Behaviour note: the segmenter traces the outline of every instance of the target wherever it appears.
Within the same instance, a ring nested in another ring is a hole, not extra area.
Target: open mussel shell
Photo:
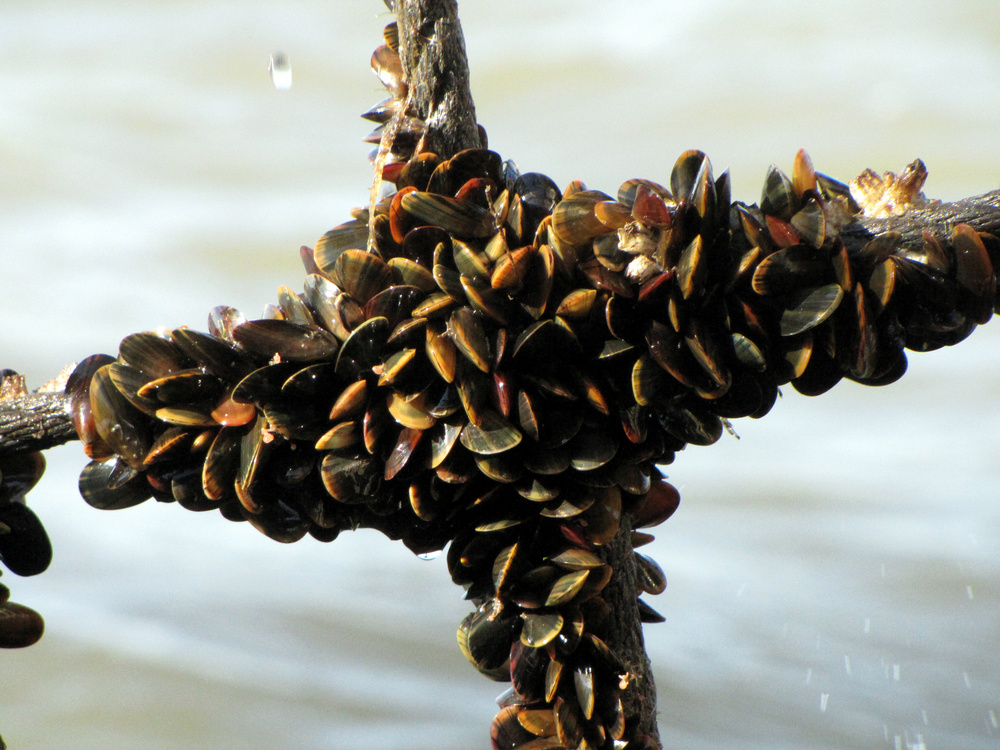
[[[703,152],[696,150],[687,150],[676,161],[672,170],[670,180],[670,190],[675,200],[680,201],[684,200],[691,201],[702,184],[713,181],[710,162]]]

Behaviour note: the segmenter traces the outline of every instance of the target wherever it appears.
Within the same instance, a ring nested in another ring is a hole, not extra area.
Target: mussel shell
[[[374,497],[378,492],[383,479],[382,473],[374,460],[367,456],[355,455],[342,455],[332,452],[325,455],[321,464],[321,474],[324,485],[332,498],[345,503],[360,503]]]
[[[46,466],[46,461],[44,455],[41,451],[33,451],[25,453],[17,453],[0,457],[0,504],[6,503],[23,496],[35,486],[43,474]]]
[[[319,268],[321,272],[329,276],[339,255],[348,249],[362,249],[367,247],[369,230],[367,221],[362,221],[356,219],[333,228],[324,234],[317,242],[313,253],[315,265]]]
[[[413,191],[403,195],[400,204],[403,211],[421,222],[439,227],[450,233],[460,237],[483,238],[491,236],[495,230],[494,220],[491,212],[469,201],[463,201],[450,197],[429,192]]]
[[[675,201],[691,200],[701,184],[706,180],[712,181],[711,165],[707,157],[703,152],[696,150],[688,150],[680,155],[673,166],[670,179],[670,189]]]
[[[844,296],[844,289],[838,284],[829,284],[816,288],[808,288],[790,295],[787,302],[789,306],[782,315],[780,323],[780,331],[782,336],[790,336],[807,331],[823,323],[834,313]]]
[[[460,307],[449,316],[447,323],[448,334],[458,350],[477,368],[485,373],[490,373],[492,357],[481,314],[468,307]]]
[[[520,635],[521,642],[527,646],[537,648],[545,645],[557,637],[562,629],[564,622],[564,616],[558,612],[543,612],[539,613],[523,613],[524,625]]]
[[[787,221],[794,214],[797,198],[792,182],[777,166],[771,165],[766,176],[761,198],[760,209],[766,215],[778,217]]]
[[[23,648],[33,645],[42,637],[44,630],[44,622],[42,617],[32,609],[14,602],[7,601],[5,594],[0,600],[0,648]],[[6,587],[0,586],[0,591],[6,591]]]
[[[280,286],[278,290],[278,305],[283,314],[283,318],[290,322],[305,326],[311,326],[316,324],[312,314],[306,305],[293,290],[286,286]]]
[[[143,332],[126,336],[119,344],[119,358],[152,378],[162,377],[191,366],[191,363],[180,348],[170,339],[153,332]]]
[[[460,435],[460,441],[468,450],[480,455],[493,455],[513,449],[522,441],[522,433],[495,411],[487,409],[484,413],[481,424],[477,425],[471,422],[465,425]]]
[[[387,264],[393,275],[393,283],[413,286],[426,293],[437,291],[438,286],[431,271],[424,266],[415,261],[405,257],[396,257],[389,260]],[[412,230],[411,235],[420,230]]]
[[[157,408],[165,406],[178,406],[199,404],[210,401],[215,401],[222,395],[223,389],[222,383],[214,376],[200,369],[189,369],[175,372],[164,377],[151,380],[138,389],[137,394],[140,398],[157,404]]]
[[[543,700],[545,693],[545,676],[548,670],[550,660],[546,648],[533,648],[525,645],[519,640],[515,640],[510,649],[510,677],[513,690],[524,700],[533,702]],[[533,725],[525,720],[524,711],[519,716],[520,723],[534,733]],[[551,709],[543,712],[551,716]]]
[[[115,462],[104,462],[92,461],[82,471],[79,480],[79,489],[82,496],[89,505],[100,510],[116,510],[135,506],[149,499],[154,492],[142,473],[134,473],[126,481],[119,483],[114,481],[113,477],[116,471]]]
[[[338,256],[332,268],[320,267],[336,285],[363,306],[376,294],[389,286],[392,282],[392,272],[383,260],[374,253],[359,249],[347,249]]]
[[[234,329],[234,338],[246,349],[269,359],[278,354],[282,361],[298,362],[314,362],[335,357],[339,348],[339,342],[334,335],[321,328],[304,326],[282,320],[254,320],[243,324]]]
[[[600,221],[595,214],[595,206],[599,203],[613,200],[610,196],[600,191],[582,191],[560,201],[552,211],[552,228],[559,239],[571,245],[582,245],[597,236],[613,230]]]
[[[341,347],[336,362],[336,373],[342,377],[353,380],[372,375],[372,368],[381,362],[383,349],[391,331],[388,319],[380,316],[367,320],[352,331]]]
[[[678,404],[668,408],[664,408],[657,411],[660,423],[664,430],[687,443],[694,445],[706,446],[715,443],[722,435],[722,424],[719,418],[713,414],[694,405],[684,406]]]
[[[781,294],[793,292],[809,287],[814,287],[834,281],[833,266],[828,252],[805,245],[794,245],[774,252],[759,263],[752,276],[752,286],[755,292],[762,295]]]
[[[304,292],[308,303],[314,315],[324,327],[341,341],[347,338],[351,329],[360,321],[353,319],[345,319],[345,312],[356,310],[357,319],[363,316],[360,306],[345,294],[331,281],[319,274],[308,274],[304,286]],[[345,300],[351,300],[354,305],[347,305]]]
[[[457,636],[460,647],[468,660],[480,671],[489,675],[494,672],[504,669],[501,679],[509,678],[509,671],[505,670],[510,655],[512,642],[518,638],[522,624],[520,618],[513,616],[496,616],[491,605],[487,604],[465,618],[458,629]]]
[[[48,568],[52,557],[52,550],[50,541],[41,522],[32,510],[20,502],[0,503],[0,527],[6,527],[6,533],[0,534],[0,560],[14,573],[21,576],[31,576],[39,574]]]
[[[171,338],[178,347],[200,367],[224,381],[230,382],[241,378],[257,367],[248,356],[235,345],[235,339],[229,340],[186,328],[180,328],[171,331]]]
[[[232,330],[246,321],[245,316],[238,310],[230,306],[219,305],[211,309],[208,318],[208,330],[211,335],[233,343]]]
[[[637,578],[640,592],[657,595],[666,590],[667,582],[662,569],[653,559],[640,553],[635,553]]]
[[[149,450],[152,440],[152,424],[150,418],[137,410],[118,390],[113,383],[110,374],[110,365],[105,365],[93,376],[90,386],[90,396],[91,410],[97,432],[107,445],[134,468],[141,469],[143,461]]]

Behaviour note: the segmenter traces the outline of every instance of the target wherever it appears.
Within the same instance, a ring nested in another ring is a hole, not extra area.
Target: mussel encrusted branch
[[[774,167],[768,174],[759,206],[730,201],[728,174],[716,178],[704,153],[685,151],[665,184],[630,179],[612,196],[574,182],[562,189],[544,174],[524,173],[492,151],[473,147],[443,159],[416,139],[388,144],[394,155],[377,166],[396,191],[327,233],[302,253],[307,275],[301,294],[283,286],[260,319],[250,321],[231,307],[213,309],[206,334],[185,328],[129,335],[114,356],[96,354],[79,364],[66,387],[80,437],[91,460],[80,475],[80,493],[96,509],[123,509],[152,498],[246,522],[282,543],[310,536],[325,542],[359,526],[375,528],[419,553],[447,548],[448,571],[475,608],[457,630],[461,651],[482,674],[510,684],[491,730],[493,748],[657,748],[654,693],[637,623],[663,620],[641,597],[664,590],[664,574],[653,560],[631,550],[653,539],[643,530],[669,518],[680,498],[657,470],[688,444],[708,445],[718,440],[729,419],[766,415],[783,385],[816,396],[845,378],[873,386],[892,383],[906,372],[906,349],[924,351],[959,342],[994,313],[1000,241],[961,222],[920,234],[918,243],[896,232],[844,242],[844,228],[856,226],[863,210],[906,214],[920,204],[914,166],[888,200],[874,188],[856,200],[847,186],[816,172],[803,151],[796,156],[790,178]],[[47,562],[47,538],[22,501],[43,467],[9,462],[0,462],[0,556],[14,572],[31,573]],[[41,632],[38,615],[0,601],[0,645],[24,645]],[[397,96],[368,116],[387,123],[402,106]],[[374,65],[400,67],[389,44]]]
[[[816,172],[800,151],[790,178],[772,168],[759,206],[730,201],[728,175],[715,178],[706,155],[692,150],[680,156],[666,185],[629,179],[613,197],[574,182],[562,190],[544,175],[520,172],[494,152],[473,148],[444,160],[427,153],[413,155],[395,175],[396,193],[323,236],[305,258],[308,275],[301,295],[283,286],[263,319],[249,321],[230,307],[211,311],[208,334],[186,329],[126,336],[117,356],[86,359],[74,375],[74,403],[92,461],[80,476],[83,497],[98,509],[124,508],[150,497],[248,522],[277,541],[293,542],[308,534],[326,542],[359,525],[376,528],[421,553],[448,546],[448,570],[476,608],[459,628],[459,644],[470,662],[487,676],[512,683],[491,730],[494,748],[656,748],[653,707],[634,700],[649,665],[623,659],[613,644],[642,634],[619,635],[622,609],[607,598],[622,590],[642,621],[663,619],[638,596],[663,591],[663,571],[643,554],[613,570],[611,549],[625,522],[632,547],[652,538],[629,530],[654,525],[672,514],[679,497],[657,470],[687,444],[708,445],[719,439],[727,419],[767,414],[783,384],[816,396],[845,378],[869,385],[888,385],[906,372],[906,348],[923,351],[959,342],[994,313],[1000,242],[961,223],[942,235],[924,235],[919,248],[902,245],[898,234],[878,237],[850,253],[838,233],[861,210],[846,186]],[[372,225],[376,252],[363,249]]]

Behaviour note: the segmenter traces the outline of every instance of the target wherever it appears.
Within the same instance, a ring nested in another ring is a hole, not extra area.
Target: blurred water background
[[[654,603],[668,621],[646,630],[657,678],[664,746],[684,749],[809,748],[976,750],[1000,747],[1000,526],[998,504],[1000,325],[992,324],[955,349],[914,356],[903,382],[881,390],[845,383],[813,401],[788,389],[766,420],[736,422],[739,438],[685,451],[667,471],[684,501],[650,548],[671,582]],[[359,114],[384,97],[367,63],[389,18],[380,2],[162,0],[3,0],[0,20],[0,365],[27,373],[32,387],[89,353],[115,350],[123,335],[164,325],[204,328],[208,309],[224,302],[255,315],[282,284],[301,285],[298,251],[365,202],[370,175]],[[56,559],[34,580],[4,576],[16,599],[44,613],[48,632],[32,649],[0,654],[0,732],[13,750],[378,747],[403,750],[486,747],[498,686],[479,676],[459,654],[453,631],[469,609],[440,559],[425,562],[371,532],[281,547],[246,526],[153,503],[113,514],[91,510],[75,491],[83,453],[74,445],[50,452],[47,476],[29,498],[52,536]],[[495,148],[522,167],[611,192],[635,175],[667,182],[674,159],[688,147],[706,150],[718,172],[731,168],[735,197],[756,202],[769,162],[790,170],[796,149],[807,147],[818,169],[846,181],[866,167],[897,171],[918,156],[929,166],[928,196],[953,200],[1000,184],[1000,6],[988,1],[804,3],[654,0],[467,3],[461,7],[479,116]],[[267,77],[268,57],[279,49],[290,58],[295,85],[278,92]]]

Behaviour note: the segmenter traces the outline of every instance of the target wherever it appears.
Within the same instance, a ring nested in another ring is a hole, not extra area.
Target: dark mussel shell
[[[31,576],[39,574],[48,568],[52,557],[51,544],[43,526],[33,511],[21,502],[0,503],[0,529],[6,528],[6,533],[0,533],[0,560],[14,573],[21,576]]]
[[[93,461],[82,470],[79,480],[79,489],[82,496],[90,506],[100,510],[117,510],[135,506],[149,499],[153,494],[153,490],[143,474],[130,469],[123,462]]]
[[[251,352],[269,359],[277,355],[284,361],[309,363],[331,358],[337,354],[339,343],[335,336],[320,328],[300,325],[282,320],[254,320],[243,324],[234,329],[234,337],[238,343]]]

